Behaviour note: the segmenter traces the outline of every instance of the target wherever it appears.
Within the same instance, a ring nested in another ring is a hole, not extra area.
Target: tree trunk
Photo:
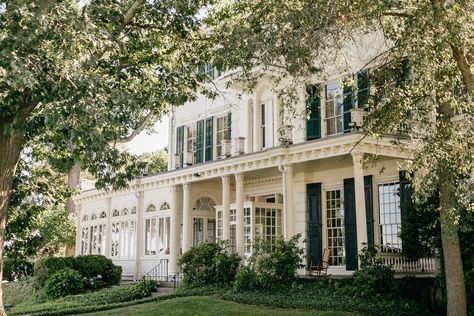
[[[447,298],[447,316],[463,316],[467,315],[467,311],[466,292],[464,279],[463,266],[458,231],[457,216],[460,213],[453,210],[455,209],[452,202],[452,193],[449,187],[451,184],[447,183],[446,178],[442,175],[440,178],[440,208],[441,236],[444,259],[444,266],[446,282]]]
[[[459,230],[459,210],[455,198],[455,193],[453,189],[456,185],[457,178],[449,168],[450,167],[442,164],[438,167],[440,169],[439,174],[440,212],[441,234],[442,247],[444,259],[444,267],[446,283],[447,301],[447,316],[467,316],[466,293],[463,268],[458,230]],[[448,144],[451,140],[449,135],[453,128],[452,121],[454,114],[453,110],[447,103],[442,103],[436,108],[439,115],[437,126],[438,131],[441,135],[443,140]]]
[[[17,165],[19,160],[20,154],[22,148],[23,138],[21,134],[17,132],[12,133],[7,135],[3,134],[3,126],[0,125],[0,281],[3,279],[3,254],[5,230],[6,226],[8,204],[11,191],[12,180],[15,174]],[[0,283],[0,316],[6,315],[3,305],[3,298],[2,283]]]
[[[81,169],[80,165],[76,164],[68,171],[67,182],[68,180],[68,189],[75,191],[79,186],[80,184],[80,179]],[[74,201],[72,197],[70,197],[67,201],[67,210],[68,214],[72,214],[75,215],[76,210],[76,206]],[[75,244],[73,245],[66,245],[65,254],[67,256],[74,256],[75,254]]]

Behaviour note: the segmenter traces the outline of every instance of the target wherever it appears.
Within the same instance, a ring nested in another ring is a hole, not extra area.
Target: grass
[[[360,314],[345,312],[322,311],[308,310],[284,309],[276,309],[258,306],[246,305],[219,299],[212,297],[198,297],[194,296],[192,297],[175,298],[162,301],[153,302],[111,310],[88,314],[87,315],[101,316],[112,315],[138,315],[142,316],[161,315],[168,315],[172,316],[177,315],[210,316],[232,315],[253,316],[284,316],[288,315],[297,316],[355,316]]]

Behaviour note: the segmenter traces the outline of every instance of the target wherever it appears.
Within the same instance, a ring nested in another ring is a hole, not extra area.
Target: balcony
[[[395,273],[400,274],[406,274],[437,275],[440,269],[439,264],[439,260],[435,258],[422,258],[415,260],[410,260],[406,258],[399,254],[380,254],[379,256],[384,262],[387,266],[391,266]]]

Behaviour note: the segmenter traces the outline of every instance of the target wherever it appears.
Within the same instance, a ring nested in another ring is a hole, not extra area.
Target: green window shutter
[[[351,130],[350,124],[351,120],[351,111],[353,108],[353,94],[352,87],[344,85],[343,90],[343,127],[344,133],[350,132]]]
[[[203,161],[204,155],[204,120],[201,120],[197,122],[196,133],[196,143],[195,160],[196,164],[202,163],[204,160]]]
[[[360,71],[357,75],[357,102],[358,108],[361,108],[365,110],[369,110],[367,106],[370,92],[370,85],[369,72],[366,68],[366,70]]]
[[[322,211],[321,188],[321,183],[307,184],[308,216],[308,261],[314,265],[320,261],[322,257]]]
[[[183,165],[183,161],[184,155],[183,157],[184,147],[184,126],[181,126],[177,128],[176,139],[176,154],[179,155],[180,163],[180,167],[184,166]]]
[[[230,111],[227,115],[227,120],[228,128],[227,126],[228,131],[227,136],[227,140],[229,140],[229,142],[232,138],[232,114]]]
[[[321,139],[321,124],[320,109],[321,105],[320,92],[320,85],[309,85],[306,87],[308,98],[306,101],[307,119],[307,140],[317,139]]]
[[[373,206],[373,192],[372,177],[373,176],[369,175],[364,177],[364,185],[365,201],[366,211],[367,233],[367,238],[369,246],[374,244],[374,229]]]
[[[411,182],[408,178],[407,180],[406,171],[400,171],[399,174],[400,192],[399,190],[400,198],[401,225],[403,228],[405,220],[405,215],[413,205],[412,200],[412,198],[413,190],[411,186]],[[403,238],[402,240],[402,250],[403,248]]]
[[[355,199],[355,189],[354,178],[350,178],[348,179],[344,179],[344,219],[345,237],[346,259],[346,270],[357,270],[358,268],[357,234],[356,216]]]
[[[205,161],[212,161],[213,159],[213,117],[211,117],[206,119],[206,124],[205,129],[206,127],[205,138]]]

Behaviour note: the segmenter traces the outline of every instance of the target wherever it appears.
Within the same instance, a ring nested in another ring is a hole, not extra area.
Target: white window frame
[[[380,240],[381,252],[399,254],[402,252],[402,241],[400,236],[401,230],[401,202],[399,193],[400,191],[400,181],[392,181],[390,182],[385,182],[377,183],[378,218],[378,229]],[[396,186],[395,190],[390,191],[389,186]],[[383,192],[380,191],[381,187],[384,188]],[[389,211],[387,212],[382,212],[382,209]]]
[[[346,263],[345,240],[345,233],[344,218],[345,214],[344,205],[344,190],[341,188],[332,188],[325,191],[325,202],[324,206],[325,214],[325,238],[327,247],[331,250],[330,262],[330,266],[335,267],[345,267]],[[339,207],[336,205],[330,205],[335,202],[339,199]],[[340,197],[337,199],[337,194]]]

